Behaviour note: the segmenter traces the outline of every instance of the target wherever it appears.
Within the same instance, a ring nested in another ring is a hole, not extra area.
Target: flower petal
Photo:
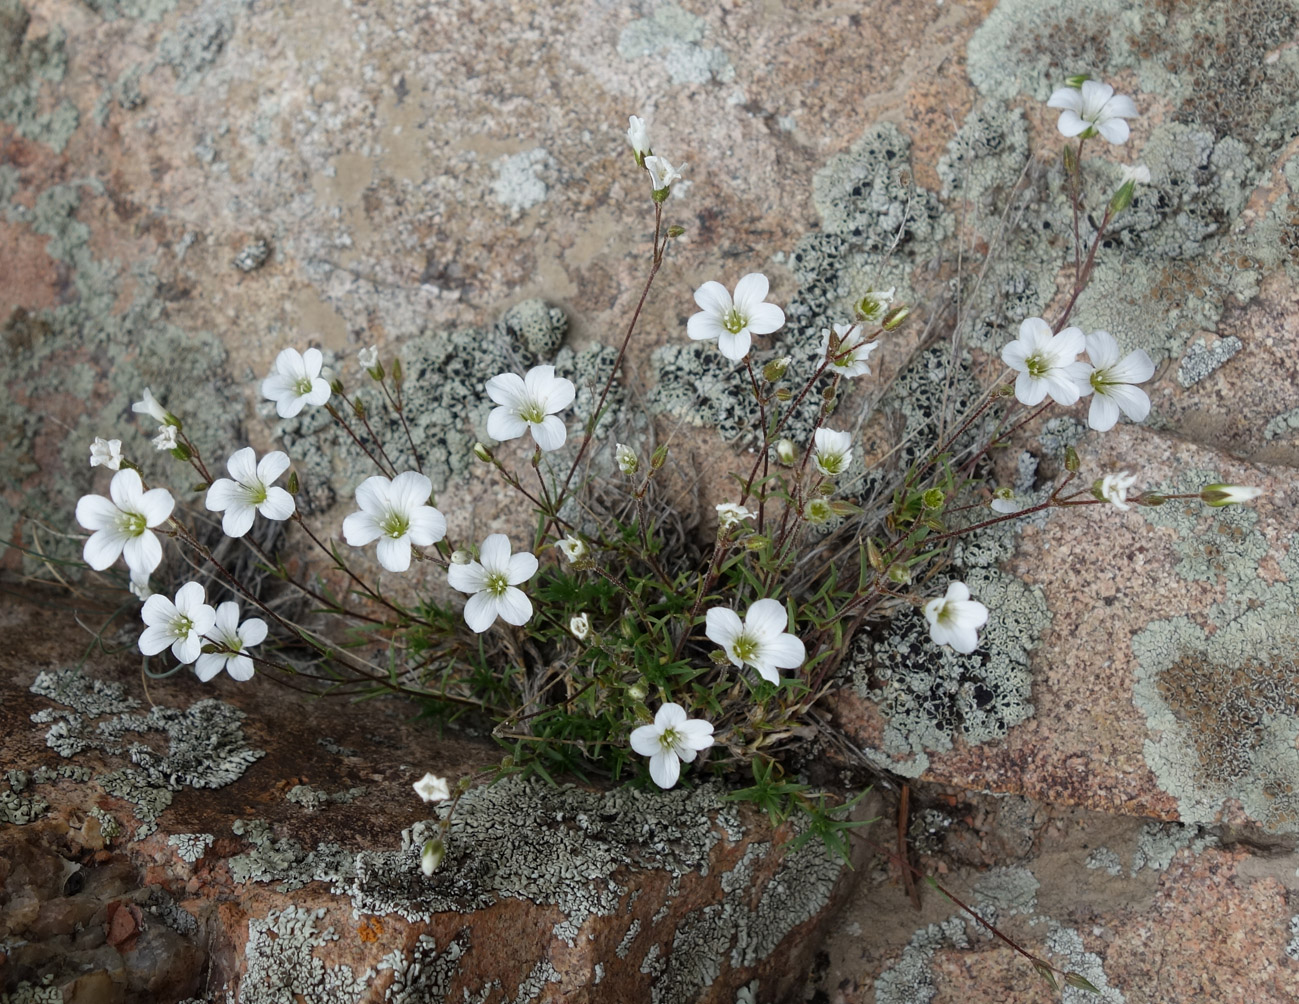
[[[784,312],[779,306],[769,303],[759,303],[747,316],[748,320],[747,327],[752,334],[763,335],[769,334],[778,330],[784,325],[786,318]]]
[[[1119,347],[1116,339],[1109,332],[1098,330],[1085,335],[1085,344],[1088,360],[1095,369],[1106,369],[1114,365],[1119,360]]]
[[[1015,384],[1015,396],[1023,404],[1030,407],[1040,404],[1046,397],[1048,386],[1045,381],[1031,376],[1025,371],[1018,374]]]
[[[409,535],[412,543],[421,547],[427,547],[445,538],[447,525],[445,518],[439,510],[430,506],[420,506],[409,515],[410,524]]]
[[[319,378],[323,365],[323,354],[318,348],[310,347],[301,356],[301,374],[314,380]]]
[[[404,572],[409,569],[411,561],[411,545],[407,535],[403,534],[399,539],[386,535],[380,536],[377,546],[377,558],[382,567],[392,572]]]
[[[321,406],[328,402],[332,394],[332,389],[329,382],[317,376],[312,382],[311,390],[299,400],[306,404],[317,407]]]
[[[728,650],[728,656],[731,648],[743,632],[743,623],[734,611],[725,607],[715,607],[709,609],[706,614],[705,633],[708,639]],[[732,658],[733,663],[738,666],[742,664]]]
[[[692,315],[687,321],[687,334],[692,340],[701,341],[715,341],[728,332],[717,315],[709,312],[702,312]]]
[[[156,535],[147,529],[142,534],[126,539],[123,548],[123,556],[134,578],[144,579],[158,567],[162,559],[162,546]]]
[[[139,500],[137,512],[145,517],[145,521],[148,528],[158,526],[169,518],[175,506],[175,501],[170,492],[162,488],[155,488],[143,493]]]
[[[396,511],[409,517],[416,509],[427,505],[432,493],[432,481],[420,472],[408,471],[399,474],[392,481],[388,493],[389,503]]]
[[[553,414],[571,405],[575,398],[575,387],[572,381],[562,377],[555,379],[545,398],[545,411],[549,414]]]
[[[383,531],[373,516],[365,512],[358,512],[347,515],[343,522],[342,530],[344,538],[348,544],[354,547],[361,547],[367,545],[380,537]]]
[[[1137,349],[1127,355],[1120,361],[1110,366],[1106,375],[1108,379],[1118,383],[1131,384],[1140,384],[1153,377],[1155,369],[1153,362],[1144,350]]]
[[[725,331],[719,336],[718,343],[719,350],[723,356],[737,362],[743,360],[751,348],[751,337],[747,330],[743,330],[737,334]]]
[[[447,570],[447,581],[452,588],[465,593],[477,593],[485,589],[487,573],[485,568],[478,562],[471,562],[463,565],[451,564]]]
[[[85,495],[78,500],[75,513],[78,522],[83,528],[94,531],[115,528],[122,511],[107,498],[97,495]]]
[[[248,656],[240,654],[228,658],[225,669],[232,679],[242,682],[251,679],[255,672],[255,666],[253,660]]]
[[[265,518],[273,520],[284,520],[292,516],[295,510],[295,504],[293,496],[284,489],[270,486],[267,490],[267,500],[257,507],[257,511]]]
[[[151,656],[159,654],[172,644],[174,638],[174,634],[169,625],[149,625],[139,637],[138,645],[139,649],[143,654]]]
[[[256,478],[265,485],[270,485],[276,480],[289,468],[291,461],[287,454],[282,451],[271,451],[266,454],[256,466]]]
[[[254,507],[246,502],[241,502],[230,506],[225,512],[222,523],[222,528],[225,535],[232,538],[240,538],[247,534],[252,527],[256,512]]]
[[[102,571],[111,566],[121,555],[125,544],[133,538],[115,529],[103,529],[95,532],[86,540],[83,549],[83,559],[93,570]]]
[[[806,649],[804,644],[796,635],[785,633],[765,643],[762,647],[763,660],[776,668],[791,669],[802,665],[806,657]]]
[[[689,719],[676,727],[676,731],[686,746],[693,750],[701,750],[711,747],[714,743],[714,728],[711,723],[701,719]]]
[[[244,484],[250,484],[256,479],[257,471],[257,465],[254,450],[250,447],[245,447],[234,452],[227,461],[227,468],[232,478],[237,481]]]
[[[490,399],[498,405],[516,411],[525,406],[527,401],[527,391],[523,378],[513,373],[506,373],[491,378],[485,382],[485,389]]]
[[[674,728],[687,721],[688,716],[683,708],[675,702],[665,702],[659,709],[655,717],[655,725],[661,729]]]
[[[500,533],[494,533],[485,538],[480,548],[480,560],[484,569],[489,572],[508,573],[511,553],[511,545],[507,536]]]
[[[748,316],[765,300],[769,290],[769,280],[764,274],[755,272],[744,275],[737,283],[733,297],[733,304],[741,314]]]
[[[1150,409],[1150,400],[1147,394],[1139,388],[1126,384],[1117,384],[1108,388],[1105,395],[1097,396],[1112,399],[1128,418],[1135,422],[1141,422],[1148,416]]]
[[[1121,118],[1113,117],[1104,119],[1097,124],[1096,128],[1102,137],[1112,144],[1119,145],[1125,144],[1130,135],[1130,129],[1128,123]]]
[[[264,620],[254,617],[246,620],[240,625],[237,631],[238,636],[245,647],[252,647],[262,643],[266,638],[268,631],[268,626]]]
[[[757,600],[750,606],[745,618],[745,633],[759,642],[765,642],[782,634],[788,626],[788,616],[785,607],[775,599],[767,598]]]
[[[195,674],[201,682],[208,682],[216,676],[224,669],[228,654],[206,653],[200,653],[195,664]]]
[[[653,756],[661,751],[661,730],[655,725],[643,725],[633,730],[630,736],[630,745],[635,753],[645,756]]]
[[[707,281],[696,290],[693,295],[696,303],[701,310],[719,317],[724,315],[733,307],[733,301],[731,295],[721,283],[716,281]]]
[[[506,569],[507,581],[509,585],[516,586],[530,579],[538,570],[538,560],[531,552],[520,552],[509,557]]]
[[[529,430],[530,426],[514,411],[505,406],[499,406],[490,412],[486,426],[486,430],[489,437],[499,442],[504,442],[518,438],[526,434]]]
[[[488,630],[495,621],[498,615],[497,601],[487,592],[481,591],[475,593],[467,600],[464,610],[464,615],[467,625],[476,633],[482,633]]]
[[[545,452],[551,452],[562,447],[566,439],[566,428],[562,420],[554,415],[547,415],[542,423],[530,423],[532,435],[538,447]]]
[[[225,510],[243,499],[243,493],[235,482],[228,478],[218,478],[211,483],[205,497],[205,506],[209,511],[220,512]]]
[[[1077,88],[1069,87],[1062,87],[1054,90],[1047,102],[1048,107],[1056,109],[1071,109],[1076,112],[1081,112],[1083,105],[1082,94]]]
[[[500,617],[508,623],[517,626],[524,625],[533,615],[533,606],[527,595],[517,588],[510,585],[497,600],[497,606]]]
[[[1058,131],[1063,135],[1070,138],[1078,135],[1090,127],[1089,123],[1083,120],[1074,109],[1067,109],[1062,112],[1057,123]]]
[[[649,768],[651,777],[660,788],[669,789],[673,787],[679,779],[680,769],[679,759],[674,752],[664,751],[651,755]]]

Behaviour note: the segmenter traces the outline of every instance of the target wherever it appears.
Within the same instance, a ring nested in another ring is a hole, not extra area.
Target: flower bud
[[[290,472],[287,484],[287,490],[292,495],[298,494],[300,487],[300,482],[296,470]]]
[[[204,492],[210,488],[210,484],[207,482],[199,482],[194,485],[191,490],[195,493]]]
[[[1134,501],[1140,506],[1156,507],[1165,504],[1168,500],[1166,496],[1153,492],[1142,492]]]
[[[868,563],[874,570],[879,571],[884,567],[883,555],[873,538],[867,540],[866,550]]]
[[[670,225],[667,231],[667,235],[669,239],[675,239],[681,236],[685,233],[685,228],[679,225]]]
[[[787,388],[782,387],[777,390],[775,394],[778,401],[787,402],[793,397],[791,391]]]
[[[590,627],[588,613],[584,612],[579,615],[575,616],[570,619],[569,625],[570,631],[576,639],[580,641],[586,639],[590,632]]]
[[[555,547],[560,550],[569,563],[574,563],[588,554],[588,548],[584,541],[570,534],[555,543]]]
[[[1076,449],[1072,446],[1066,446],[1064,464],[1066,470],[1072,473],[1078,472],[1080,468],[1080,459]]]
[[[1072,176],[1078,169],[1077,153],[1074,147],[1070,144],[1066,144],[1063,149],[1062,156],[1065,173]]]
[[[473,559],[472,553],[464,549],[457,549],[451,553],[449,560],[452,564],[463,565],[471,563]]]
[[[855,311],[862,321],[873,321],[885,313],[891,305],[895,295],[895,287],[891,287],[887,290],[881,291],[868,291],[854,306]]]
[[[775,444],[776,454],[781,463],[788,465],[792,465],[795,461],[796,457],[796,448],[794,443],[788,438],[782,438]]]
[[[827,498],[834,494],[836,487],[833,482],[825,481],[817,486],[817,491],[820,496]]]
[[[444,859],[446,851],[443,841],[437,838],[431,838],[425,841],[421,854],[421,870],[426,877],[431,877],[436,870],[440,867]]]
[[[336,395],[341,395],[343,392],[344,386],[340,378],[335,377],[330,380],[330,384],[331,392]]]
[[[931,488],[922,494],[921,499],[923,506],[928,509],[935,510],[943,508],[946,498],[945,494],[941,489],[935,488]]]
[[[399,358],[394,360],[392,373],[394,382],[396,385],[400,385],[404,378],[401,361]]]
[[[903,563],[895,563],[889,567],[886,574],[890,581],[897,585],[905,586],[910,584],[912,580],[912,574],[909,568]]]
[[[1200,492],[1200,499],[1212,507],[1221,507],[1232,504],[1239,504],[1253,499],[1264,493],[1262,488],[1215,483],[1207,486]]]
[[[634,450],[624,444],[616,444],[615,455],[616,462],[620,471],[625,474],[634,475],[639,467],[639,461]]]
[[[783,378],[791,361],[791,356],[785,356],[778,359],[772,360],[766,363],[763,368],[763,375],[765,380],[770,383],[774,383]]]
[[[804,514],[807,521],[814,525],[823,525],[833,517],[834,513],[830,503],[820,497],[809,501]]]
[[[911,308],[905,305],[902,305],[890,311],[885,317],[881,325],[885,330],[890,331],[894,330],[904,322],[911,312]]]
[[[187,444],[180,442],[170,451],[172,456],[181,461],[188,461],[193,454]]]
[[[1109,204],[1109,212],[1112,218],[1125,209],[1132,203],[1135,190],[1135,179],[1128,179],[1112,197]]]
[[[485,463],[493,463],[494,459],[492,451],[486,445],[481,442],[475,442],[472,451],[475,457],[479,460]]]
[[[656,470],[661,468],[665,462],[668,454],[668,446],[665,444],[658,447],[653,454],[651,458],[651,469]]]
[[[1077,89],[1081,89],[1083,83],[1092,78],[1087,74],[1077,74],[1067,77],[1065,83],[1066,87]]]
[[[363,420],[366,417],[367,413],[364,403],[358,398],[353,400],[353,410],[356,417]]]

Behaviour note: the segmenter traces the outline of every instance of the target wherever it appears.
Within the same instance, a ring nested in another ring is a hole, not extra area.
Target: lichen
[[[545,201],[548,187],[541,175],[553,173],[555,166],[553,159],[543,148],[538,147],[531,150],[500,157],[492,164],[497,176],[492,186],[494,198],[516,215]]]
[[[1290,919],[1289,930],[1291,937],[1284,950],[1287,957],[1299,963],[1299,915],[1296,915]]]
[[[55,102],[41,99],[44,82],[61,82],[67,70],[66,35],[61,27],[54,26],[44,36],[29,35],[31,16],[20,0],[0,0],[0,119],[12,123],[21,136],[49,145],[56,153],[61,153],[78,126],[79,118],[75,105],[65,99]]]
[[[981,875],[975,885],[975,890],[981,909],[992,908],[1000,915],[1033,914],[1037,907],[1036,894],[1041,885],[1029,869],[1019,866],[992,867]]]
[[[1104,871],[1111,876],[1118,876],[1122,871],[1122,863],[1118,853],[1106,847],[1097,847],[1086,857],[1084,864],[1088,869]]]
[[[177,848],[177,853],[180,858],[188,863],[194,863],[204,856],[206,849],[212,845],[215,839],[214,835],[206,833],[177,833],[169,836],[166,843]]]
[[[882,972],[874,981],[875,999],[878,1004],[928,1004],[938,992],[930,964],[936,951],[949,944],[962,949],[969,946],[965,924],[960,916],[954,916],[941,923],[931,924],[915,932],[905,948],[898,962]]]
[[[237,992],[229,991],[226,998],[232,1004],[236,1000],[251,1004],[293,1004],[296,1000],[309,999],[326,1004],[348,1004],[361,998],[369,981],[369,973],[358,976],[346,965],[328,967],[312,953],[322,943],[339,939],[332,926],[318,932],[316,923],[325,916],[326,910],[311,911],[295,906],[288,906],[282,911],[271,910],[265,918],[249,918],[248,937],[243,953],[244,973]]]
[[[275,838],[269,823],[259,819],[239,819],[233,825],[234,833],[247,839],[252,845],[251,849],[230,858],[227,862],[234,880],[239,883],[280,881],[280,892],[294,891],[314,881],[328,882],[336,891],[350,883],[355,874],[355,853],[333,843],[322,843],[310,851],[297,841],[287,837]]]
[[[1129,873],[1134,876],[1145,867],[1155,871],[1167,870],[1178,851],[1189,847],[1194,855],[1208,847],[1217,845],[1217,838],[1198,826],[1173,822],[1153,822],[1144,824],[1138,836]]]
[[[620,33],[617,50],[623,60],[632,61],[648,58],[675,84],[702,84],[714,80],[727,83],[735,78],[735,72],[726,53],[722,49],[700,44],[708,29],[705,20],[675,4],[669,3],[658,6],[650,17],[631,20]]]
[[[1098,1004],[1126,1004],[1126,998],[1120,991],[1109,984],[1099,955],[1086,951],[1081,935],[1074,929],[1058,926],[1051,931],[1046,940],[1047,950],[1057,958],[1056,965],[1066,972],[1075,972],[1082,976],[1096,988],[1096,993],[1069,986],[1063,988],[1061,998],[1063,1004]]]
[[[46,734],[46,744],[67,758],[89,748],[129,758],[133,766],[120,768],[95,779],[105,792],[132,803],[138,820],[137,837],[153,832],[159,815],[171,804],[172,793],[183,788],[220,788],[238,779],[265,752],[248,747],[242,728],[243,713],[232,706],[212,699],[199,700],[183,711],[154,704],[147,714],[133,714],[139,703],[125,694],[123,685],[89,679],[76,668],[40,673],[29,689],[70,709],[48,708],[31,716],[37,724],[52,723]],[[160,752],[144,742],[127,742],[128,735],[158,733],[166,735],[166,752]]]

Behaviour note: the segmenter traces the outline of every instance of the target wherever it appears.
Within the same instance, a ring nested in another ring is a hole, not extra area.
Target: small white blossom
[[[1136,117],[1138,112],[1131,98],[1124,95],[1115,95],[1112,86],[1087,79],[1079,88],[1065,86],[1054,90],[1047,103],[1049,107],[1063,110],[1058,122],[1059,133],[1067,137],[1081,136],[1086,138],[1098,133],[1109,142],[1118,145],[1124,144],[1131,134],[1126,119]]]
[[[869,357],[879,344],[876,340],[867,341],[865,331],[858,325],[835,323],[833,327],[834,334],[838,339],[838,347],[833,356],[830,356],[831,329],[822,329],[822,354],[829,362],[828,371],[847,378],[870,374]]]
[[[322,377],[323,356],[319,349],[312,347],[302,353],[292,348],[286,348],[278,354],[271,374],[263,380],[261,387],[264,397],[276,402],[277,413],[282,419],[297,416],[306,405],[321,406],[328,402],[332,392],[329,382]]]
[[[719,529],[727,529],[737,526],[741,521],[752,518],[756,515],[746,507],[735,503],[720,503],[715,506],[719,521]]]
[[[877,290],[868,291],[857,304],[857,309],[866,320],[874,321],[879,320],[892,304],[895,297],[896,286],[885,290],[875,291]]]
[[[663,789],[673,788],[679,778],[681,761],[694,762],[698,752],[713,745],[713,726],[705,720],[688,718],[684,709],[676,703],[668,702],[662,705],[656,714],[654,724],[641,726],[632,731],[629,744],[636,753],[650,758],[650,774],[654,782]]]
[[[205,600],[204,588],[199,582],[190,582],[180,587],[173,601],[159,594],[151,595],[142,606],[141,616],[146,628],[139,638],[138,645],[141,652],[150,656],[158,654],[170,646],[173,655],[182,664],[194,663],[201,654],[202,636],[211,630],[216,620],[216,612]]]
[[[848,433],[819,427],[815,432],[814,439],[813,463],[822,475],[829,478],[836,477],[845,472],[851,462],[852,454],[852,436]]]
[[[575,387],[571,381],[555,375],[554,367],[547,365],[530,368],[523,378],[511,372],[490,378],[485,385],[486,393],[498,406],[489,413],[487,424],[487,433],[498,441],[513,440],[530,431],[538,447],[547,452],[559,449],[565,443],[567,432],[564,422],[555,415],[571,404],[575,397]]]
[[[414,790],[425,803],[442,801],[450,798],[450,789],[446,778],[440,777],[428,772],[417,782],[413,784]]]
[[[228,537],[241,538],[251,529],[256,513],[270,520],[286,520],[296,511],[293,496],[283,488],[273,487],[274,483],[290,466],[289,456],[280,451],[269,452],[259,463],[252,447],[245,447],[232,454],[226,465],[232,478],[217,478],[206,493],[205,504],[208,511],[223,512],[223,531]]]
[[[1071,368],[1086,345],[1081,329],[1071,326],[1054,335],[1049,324],[1041,318],[1032,317],[1021,322],[1019,338],[1004,346],[1001,354],[1003,361],[1018,373],[1015,384],[1016,397],[1023,405],[1034,406],[1041,403],[1048,393],[1056,403],[1065,406],[1073,405],[1081,395]]]
[[[1121,184],[1125,184],[1130,181],[1136,184],[1150,184],[1151,176],[1147,166],[1143,164],[1137,164],[1135,165],[1120,165],[1121,179]]]
[[[721,355],[733,361],[743,361],[750,349],[753,335],[768,335],[778,330],[785,324],[785,314],[779,306],[765,302],[769,287],[768,277],[760,273],[751,273],[742,277],[736,285],[734,299],[720,282],[707,281],[694,292],[694,299],[701,310],[690,317],[687,326],[688,337],[698,341],[717,341]]]
[[[509,539],[503,534],[492,534],[485,539],[480,549],[480,561],[450,566],[447,573],[449,586],[470,595],[464,610],[465,622],[477,634],[489,629],[498,616],[510,624],[518,626],[528,622],[533,612],[531,601],[517,586],[531,578],[539,568],[536,557],[527,551],[512,555]]]
[[[671,185],[682,178],[682,173],[688,165],[683,163],[679,168],[674,168],[667,159],[659,156],[646,156],[643,160],[644,165],[650,175],[652,188],[656,201],[662,201],[670,190]]]
[[[435,838],[429,838],[424,843],[421,852],[421,870],[426,877],[431,877],[443,862],[445,855],[445,845],[441,839]]]
[[[382,567],[393,572],[406,572],[411,564],[412,546],[427,547],[443,539],[446,532],[446,520],[441,512],[427,503],[432,493],[432,483],[426,476],[417,472],[407,471],[390,480],[382,476],[369,477],[356,489],[355,498],[361,510],[347,516],[343,523],[343,535],[349,545],[360,548],[378,539],[377,557]]]
[[[709,639],[723,648],[729,660],[736,666],[750,665],[766,680],[774,684],[780,683],[777,669],[790,669],[801,665],[807,656],[804,644],[797,636],[786,632],[788,617],[785,607],[776,600],[767,598],[755,601],[750,607],[743,622],[730,608],[716,607],[709,609],[706,616],[706,634]]]
[[[1204,502],[1212,507],[1221,507],[1232,504],[1240,504],[1254,499],[1263,494],[1263,488],[1216,483],[1206,486],[1201,492],[1201,498]]]
[[[623,444],[616,444],[615,455],[617,466],[622,473],[632,475],[638,471],[639,463],[635,451]]]
[[[120,439],[106,440],[96,437],[90,448],[90,467],[104,466],[114,471],[119,471],[122,459]]]
[[[1007,487],[999,487],[994,493],[989,505],[992,510],[1000,514],[1010,514],[1018,512],[1023,508],[1023,504],[1015,497],[1013,490]]]
[[[572,617],[569,624],[570,631],[576,639],[580,641],[586,639],[590,632],[589,615],[585,612],[580,614]]]
[[[1117,423],[1120,411],[1135,423],[1146,419],[1150,409],[1150,400],[1146,393],[1134,385],[1150,379],[1154,373],[1154,365],[1145,350],[1137,349],[1120,359],[1117,340],[1106,331],[1096,331],[1086,335],[1086,349],[1089,361],[1072,363],[1070,373],[1082,395],[1094,393],[1088,416],[1088,427],[1098,431],[1108,431]]]
[[[216,609],[214,625],[204,633],[209,641],[224,645],[228,651],[198,654],[195,671],[201,681],[208,682],[224,669],[232,679],[243,682],[251,679],[255,671],[254,661],[244,652],[265,641],[268,631],[266,621],[255,617],[239,622],[239,604],[234,601],[224,601]]]
[[[638,164],[643,164],[645,158],[651,154],[651,150],[647,126],[644,120],[638,116],[629,116],[629,126],[627,132],[628,141],[634,153]]]
[[[931,639],[936,645],[950,645],[957,653],[966,654],[973,652],[978,643],[977,630],[986,624],[989,614],[988,608],[983,604],[971,599],[967,586],[958,580],[949,583],[945,597],[929,600],[923,607],[924,615],[929,624]]]
[[[1120,471],[1120,472],[1104,476],[1101,480],[1099,490],[1101,496],[1121,510],[1127,511],[1131,508],[1127,503],[1127,491],[1135,484],[1138,479],[1136,475],[1130,475],[1128,471]]]
[[[85,562],[94,570],[105,570],[120,556],[124,556],[133,578],[146,577],[160,564],[162,557],[161,543],[151,529],[165,522],[174,510],[175,500],[167,490],[160,488],[145,491],[139,473],[130,469],[117,471],[110,484],[111,499],[96,495],[83,496],[76,506],[76,518],[80,525],[93,532],[85,544],[83,554]]]
[[[378,353],[376,345],[358,350],[358,362],[361,367],[366,370],[372,369],[378,363]]]
[[[159,427],[158,433],[151,441],[156,450],[160,452],[177,449],[177,430],[175,426],[171,425],[164,425]]]
[[[571,535],[568,535],[556,542],[555,547],[562,553],[569,563],[575,563],[589,552],[584,541]]]
[[[132,403],[132,411],[136,413],[147,414],[161,425],[172,424],[174,419],[153,396],[149,388],[144,388],[142,401]]]

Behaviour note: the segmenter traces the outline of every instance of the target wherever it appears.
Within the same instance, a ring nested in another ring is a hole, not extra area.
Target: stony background
[[[809,356],[818,330],[868,287],[893,285],[920,305],[910,330],[877,354],[879,384],[863,391],[861,435],[882,454],[950,393],[968,393],[1019,318],[1058,307],[1068,223],[1045,96],[1064,73],[1093,71],[1133,96],[1143,114],[1114,160],[1147,163],[1153,176],[1106,248],[1074,318],[1148,350],[1158,365],[1148,423],[1089,434],[1080,408],[1042,428],[1004,468],[1026,495],[1052,477],[1064,444],[1075,444],[1091,472],[1130,468],[1149,486],[1182,491],[1212,479],[1263,485],[1269,493],[1251,510],[1221,514],[1181,505],[1122,514],[1105,509],[1027,521],[959,553],[960,570],[1000,615],[974,657],[931,652],[914,622],[856,652],[837,716],[869,759],[917,785],[914,818],[934,831],[929,867],[949,870],[959,891],[1011,918],[1024,942],[1106,986],[1106,999],[1288,1000],[1299,994],[1299,802],[1294,466],[1298,465],[1299,136],[1299,8],[1292,1],[1034,0],[788,4],[271,3],[246,0],[0,0],[0,372],[0,532],[13,544],[75,558],[74,499],[105,482],[84,466],[88,440],[116,435],[160,477],[170,477],[128,407],[146,384],[178,413],[207,454],[283,441],[297,460],[314,518],[335,524],[363,467],[314,414],[280,424],[255,387],[282,346],[319,344],[351,386],[358,347],[401,353],[426,402],[415,418],[455,536],[515,528],[510,501],[470,468],[465,448],[484,431],[483,376],[549,358],[587,384],[624,328],[644,275],[650,203],[622,139],[628,113],[649,118],[657,152],[691,164],[668,209],[686,231],[655,284],[629,364],[639,389],[617,402],[609,433],[673,444],[675,470],[708,501],[724,490],[708,460],[750,420],[712,352],[683,341],[695,285],[764,270],[791,323],[758,352]],[[1046,998],[1022,965],[928,897],[925,915],[910,915],[884,872],[869,874],[826,947],[807,994],[854,1003]],[[918,331],[957,318],[965,341],[954,385],[934,384],[952,357],[942,345],[909,365]],[[281,901],[228,924],[253,940],[273,928],[327,930]],[[140,800],[172,836],[194,832],[156,792]],[[47,794],[11,781],[14,827]],[[3,562],[15,574],[42,574],[42,563],[8,551]],[[224,857],[266,844],[229,832]],[[1098,165],[1097,203],[1117,178],[1117,167]],[[71,805],[79,779],[49,778]],[[132,827],[150,821],[107,802]]]

